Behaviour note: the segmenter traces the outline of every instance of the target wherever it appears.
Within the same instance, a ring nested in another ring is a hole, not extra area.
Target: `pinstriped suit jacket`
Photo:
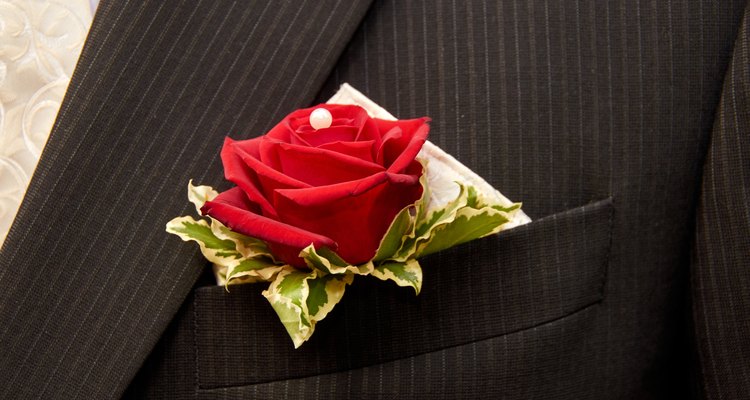
[[[576,398],[741,398],[748,395],[750,378],[750,243],[750,14],[745,0],[576,0],[430,1],[422,0],[176,1],[104,0],[101,5],[42,159],[0,257],[0,398]],[[281,325],[255,285],[238,286],[229,293],[210,284],[205,262],[192,246],[164,233],[164,222],[189,210],[183,191],[188,179],[225,188],[217,153],[225,135],[244,138],[260,135],[292,109],[324,100],[347,81],[399,117],[432,116],[431,139],[515,200],[521,200],[534,223],[424,259],[424,292],[418,297],[397,287],[360,280],[307,344],[293,351]]]

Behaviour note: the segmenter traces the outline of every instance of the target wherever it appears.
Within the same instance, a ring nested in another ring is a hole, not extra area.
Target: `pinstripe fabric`
[[[571,398],[668,398],[688,396],[686,301],[690,244],[700,173],[726,68],[746,1],[539,1],[463,2],[447,0],[436,2],[377,2],[339,64],[320,99],[333,92],[339,81],[348,81],[398,116],[433,115],[432,139],[514,199],[522,199],[529,214],[536,218],[611,195],[616,206],[612,251],[605,299],[586,333],[567,332],[556,340],[577,340],[583,347],[560,358],[532,357],[527,361],[536,365],[540,374],[522,375],[505,387],[501,379],[463,392],[466,397],[567,397],[557,391],[560,381],[577,382],[581,373],[592,379],[569,393]],[[462,383],[454,374],[457,363],[444,363],[442,359],[423,358],[412,368],[432,371],[430,379],[416,381],[419,388]],[[529,332],[522,341],[497,350],[498,363],[532,347],[541,333]],[[374,367],[360,371],[368,381],[386,373],[391,386],[405,387],[412,378]],[[474,352],[467,346],[461,358],[463,367],[474,363]],[[377,70],[366,60],[408,59],[412,62],[386,62]],[[411,57],[404,53],[408,48],[417,49]],[[398,369],[413,367],[404,360]]]
[[[612,205],[611,200],[603,200],[580,208],[541,219],[518,229],[423,259],[421,263],[426,266],[424,291],[416,298],[414,293],[370,279],[360,279],[351,287],[335,313],[317,326],[314,337],[299,349],[294,350],[270,307],[260,293],[260,284],[233,288],[230,294],[216,286],[197,289],[195,300],[195,328],[198,383],[201,389],[253,384],[352,369],[430,352],[502,335],[541,325],[574,313],[601,300],[609,252]],[[216,335],[216,326],[231,327],[233,336],[243,338],[228,346],[226,335]],[[466,296],[467,287],[474,292]]]
[[[0,346],[4,353],[0,363],[0,398],[114,398],[124,390],[182,302],[206,264],[191,246],[169,237],[164,231],[165,222],[188,211],[184,190],[188,178],[218,186],[222,179],[217,153],[224,135],[246,137],[261,134],[290,110],[310,102],[369,5],[365,2],[335,1],[266,2],[206,1],[176,2],[115,0],[102,3],[49,141],[25,199],[0,255]]]
[[[434,279],[430,304],[468,314],[453,320],[458,326],[435,329],[422,319],[411,331],[435,336],[401,348],[389,328],[402,333],[398,316],[387,307],[393,299],[375,291],[345,299],[342,310],[370,311],[374,320],[367,323],[378,339],[371,345],[327,359],[317,355],[318,347],[291,356],[272,345],[263,354],[262,346],[277,337],[279,329],[258,311],[253,322],[217,310],[239,308],[238,299],[207,288],[197,290],[194,318],[196,368],[200,398],[534,398],[611,399],[687,398],[691,388],[686,315],[689,255],[700,174],[726,69],[746,1],[520,1],[376,1],[317,99],[326,99],[346,80],[398,116],[432,115],[431,139],[514,199],[522,199],[530,216],[540,218],[611,196],[615,207],[604,299],[574,313],[549,309],[551,319],[535,319],[538,306],[567,304],[590,265],[582,262],[558,273],[553,267],[566,256],[553,253],[574,237],[581,261],[596,252],[598,236],[572,235],[555,222],[530,242],[559,244],[543,254],[550,264],[536,265],[538,247],[499,256],[493,241],[481,241],[425,261],[426,287],[430,287],[430,274],[450,274],[455,265],[467,268],[460,252],[466,250],[482,261],[515,259],[507,268],[529,268],[528,274],[512,274],[499,286],[520,291],[498,302],[498,318],[489,318],[485,306],[495,282],[489,279],[461,281],[462,295],[451,290],[451,280]],[[322,322],[318,329],[359,345],[360,323],[341,314]],[[220,348],[212,324],[247,334],[255,339],[236,343],[232,349]],[[532,322],[518,332],[505,328],[526,318]],[[258,352],[267,356],[267,364],[249,365]],[[718,360],[724,353],[708,353],[704,344],[703,360]],[[725,380],[741,391],[741,367],[735,381]],[[254,288],[239,289],[238,297],[251,297]],[[406,314],[419,310],[418,305],[403,303]],[[716,380],[725,369],[703,371]],[[425,346],[418,355],[410,351],[432,341],[437,346]],[[551,272],[550,279],[537,279],[541,270]],[[705,330],[714,341],[724,338]],[[739,329],[725,334],[738,339]],[[326,339],[315,338],[324,350]]]
[[[742,348],[743,320],[732,315],[745,304],[740,296],[746,276],[728,266],[741,263],[742,241],[734,253],[705,239],[721,233],[727,241],[738,240],[745,226],[727,218],[725,204],[738,204],[734,211],[746,210],[743,191],[722,192],[720,185],[747,180],[735,172],[747,163],[740,129],[746,117],[747,42],[739,40],[705,169],[703,162],[745,0],[481,1],[376,0],[317,97],[325,100],[346,80],[399,117],[433,116],[431,139],[514,199],[521,199],[532,218],[550,217],[526,228],[527,245],[506,249],[507,238],[487,239],[425,260],[425,296],[431,289],[429,312],[416,318],[420,324],[408,327],[389,304],[400,303],[407,314],[420,312],[419,300],[397,290],[363,287],[318,327],[360,347],[329,360],[305,348],[292,367],[289,354],[269,345],[267,364],[247,364],[266,341],[279,340],[279,326],[267,308],[254,314],[255,324],[217,309],[250,297],[255,288],[242,288],[234,298],[208,287],[187,292],[204,266],[191,247],[161,236],[164,221],[186,209],[183,184],[189,176],[216,185],[221,178],[216,154],[223,133],[260,134],[289,109],[310,102],[366,7],[341,0],[300,4],[197,1],[184,8],[169,2],[124,1],[103,3],[30,191],[0,256],[0,345],[8,354],[0,362],[0,397],[113,397],[120,392],[187,295],[184,304],[126,393],[132,398],[534,398],[615,399],[684,398],[689,395],[686,302],[691,244],[701,169],[705,172],[694,265],[694,323],[706,393],[717,399],[742,394],[747,370],[734,357]],[[610,245],[603,247],[601,229],[570,232],[573,226],[611,226],[601,203],[579,207],[611,196],[614,209]],[[479,261],[483,279],[450,278],[453,268],[471,271],[466,254]],[[219,346],[217,337],[246,334],[258,339],[233,342],[235,354]],[[604,291],[596,284],[603,248],[608,249]],[[402,345],[390,331],[432,336]],[[435,327],[434,308],[444,308],[455,316]],[[358,326],[342,310],[374,318]],[[495,266],[502,282],[489,279]],[[360,338],[375,336],[371,345]]]
[[[710,148],[704,168],[700,203],[696,217],[695,247],[692,270],[692,293],[694,326],[704,394],[706,399],[730,399],[746,397],[750,391],[750,271],[748,267],[750,258],[750,151],[750,5],[746,12],[734,47],[732,61],[725,81],[712,135]]]
[[[466,346],[452,347],[442,351],[423,354],[409,359],[381,364],[372,368],[350,370],[343,373],[317,376],[312,378],[272,382],[251,386],[201,390],[198,399],[292,398],[303,399],[416,398],[420,399],[497,398],[545,398],[541,388],[550,386],[555,388],[555,398],[573,398],[580,393],[580,385],[592,385],[595,381],[582,370],[575,380],[562,379],[551,382],[545,379],[545,375],[556,376],[555,364],[569,364],[565,355],[589,349],[589,344],[567,339],[584,334],[593,327],[591,321],[597,313],[597,306],[590,306],[567,318],[512,334],[478,341]],[[502,387],[504,392],[498,392],[494,387]],[[502,393],[519,393],[516,397]],[[446,370],[450,370],[450,378],[446,377]]]

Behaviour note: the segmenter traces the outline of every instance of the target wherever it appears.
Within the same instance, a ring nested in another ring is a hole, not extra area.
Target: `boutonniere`
[[[221,193],[208,186],[198,186],[188,183],[188,198],[203,218],[179,217],[167,223],[167,231],[187,241],[197,242],[203,255],[212,263],[218,284],[223,285],[263,282],[271,283],[263,293],[279,317],[296,348],[310,338],[317,322],[323,320],[344,295],[346,286],[352,284],[357,276],[370,277],[412,288],[419,295],[423,279],[419,258],[530,221],[517,203],[511,202],[477,175],[428,141],[429,117],[398,120],[345,83],[329,103],[294,111],[264,135],[248,140],[225,139],[221,154],[226,179],[236,185]]]

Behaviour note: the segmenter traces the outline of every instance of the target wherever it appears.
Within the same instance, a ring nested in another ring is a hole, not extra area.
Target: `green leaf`
[[[316,323],[326,317],[343,296],[346,286],[352,282],[353,275],[322,275],[317,271],[302,271],[286,265],[278,274],[267,290],[263,294],[275,310],[296,348],[306,341],[312,336]]]
[[[170,233],[175,234],[185,241],[194,241],[198,243],[204,257],[214,264],[214,272],[218,283],[225,285],[272,280],[283,266],[276,264],[266,246],[262,241],[232,231],[218,221],[209,217],[211,224],[204,220],[196,220],[188,216],[173,219],[167,223],[166,230]],[[188,184],[188,200],[195,205],[198,214],[203,205],[217,196],[218,192],[209,186],[194,186],[191,180]]]
[[[309,315],[309,319],[316,322],[325,318],[328,314],[341,299],[344,295],[345,287],[353,281],[353,274],[346,274],[344,275],[330,275],[322,276],[312,279],[308,279],[307,282],[309,289],[309,294],[307,300],[307,304]]]
[[[227,281],[226,278],[226,273],[227,269],[226,266],[219,265],[217,264],[213,264],[212,267],[215,276],[217,281],[217,285],[222,286],[226,286]]]
[[[366,275],[370,273],[374,267],[373,261],[356,266],[348,264],[334,252],[325,247],[316,250],[312,244],[300,252],[299,256],[304,259],[306,263],[310,268],[323,274],[345,274]]]
[[[413,287],[417,295],[420,293],[422,284],[422,276],[423,278],[421,267],[416,259],[411,259],[405,262],[388,262],[376,267],[372,273],[372,276],[382,280],[390,280],[403,287]]]
[[[382,261],[392,256],[400,249],[406,235],[413,231],[414,221],[412,214],[414,211],[414,206],[408,206],[401,210],[394,219],[381,241],[373,261]]]
[[[251,237],[232,231],[220,222],[209,217],[211,220],[211,229],[213,234],[219,239],[232,241],[237,252],[239,252],[243,257],[248,258],[262,256],[273,259],[272,255],[264,242],[258,239]]]
[[[309,292],[307,299],[306,300],[309,315],[315,315],[328,301],[328,296],[325,289],[326,283],[326,279],[311,279],[307,281]]]
[[[243,256],[235,250],[234,241],[220,239],[215,236],[205,220],[196,220],[188,216],[176,218],[168,222],[166,226],[167,232],[177,235],[184,241],[194,241],[198,243],[202,253],[209,261],[222,265],[231,265]]]
[[[167,226],[169,232],[204,244],[207,248],[221,250],[234,250],[234,243],[230,241],[217,238],[213,233],[205,220],[195,220],[191,217],[183,217],[170,221]]]
[[[229,240],[235,243],[233,249],[237,251],[244,257],[248,258],[250,257],[261,256],[272,257],[264,242],[260,240],[232,231],[220,222],[212,218],[208,217],[211,221],[210,227],[214,236],[222,240]],[[206,201],[213,200],[219,193],[210,186],[194,186],[191,179],[188,184],[188,200],[195,205],[196,211],[200,214],[200,210]]]
[[[511,213],[517,210],[520,210],[522,206],[522,203],[518,202],[520,203],[514,203],[509,206],[497,205],[492,205],[491,207],[496,210],[507,213]]]
[[[508,214],[497,210],[491,207],[486,207],[479,210],[467,207],[458,210],[454,221],[436,228],[431,234],[428,240],[420,244],[416,252],[416,257],[421,257],[430,254],[476,239],[498,232],[501,228],[503,224],[509,221]]]
[[[282,267],[273,263],[273,261],[263,257],[256,257],[254,258],[247,258],[242,260],[238,263],[228,268],[225,273],[226,277],[226,285],[242,283],[247,283],[261,281],[269,281],[274,279],[275,275],[279,273]]]
[[[418,217],[415,223],[414,232],[410,235],[404,238],[402,246],[398,251],[395,256],[391,257],[392,260],[402,262],[415,257],[418,247],[421,243],[429,239],[432,233],[437,227],[452,222],[458,210],[466,205],[468,193],[463,186],[458,185],[459,189],[458,197],[447,203],[443,208],[425,211],[425,208],[429,205],[425,202],[421,202],[417,204],[418,209],[417,213]]]
[[[332,267],[346,267],[350,265],[333,251],[326,247],[321,247],[320,249],[316,250],[312,246],[311,250],[316,251],[319,256],[325,258],[329,262]]]
[[[443,208],[431,211],[427,214],[426,219],[417,223],[416,232],[417,239],[426,238],[434,228],[443,224],[452,222],[455,217],[457,210],[467,205],[469,192],[463,185],[459,185],[459,194],[454,200],[450,202]]]

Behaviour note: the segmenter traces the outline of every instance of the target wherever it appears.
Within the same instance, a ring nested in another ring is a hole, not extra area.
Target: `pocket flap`
[[[197,368],[199,388],[205,389],[252,384],[328,373],[376,364],[527,329],[565,316],[602,300],[609,255],[613,200],[608,199],[546,217],[496,235],[462,245],[420,260],[424,273],[423,292],[418,296],[410,289],[366,277],[358,277],[331,314],[317,325],[312,339],[295,350],[276,314],[261,294],[268,284],[233,285],[229,294],[219,286],[200,287],[195,294]]]

